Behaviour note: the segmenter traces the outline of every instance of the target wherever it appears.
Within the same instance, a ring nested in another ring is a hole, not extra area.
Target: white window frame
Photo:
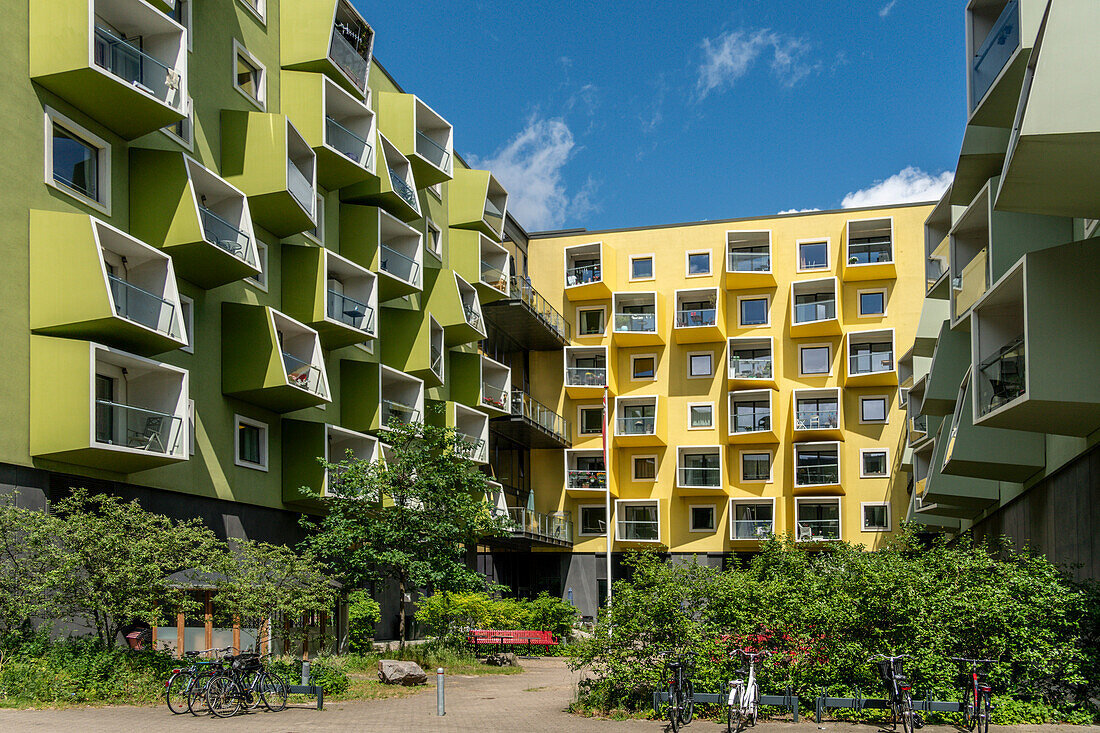
[[[188,444],[189,456],[195,456],[195,439],[196,425],[197,421],[195,403],[194,399],[188,399]]]
[[[686,379],[709,379],[713,378],[716,372],[715,355],[715,351],[692,351],[686,353]],[[710,368],[709,373],[702,375],[692,375],[692,359],[697,356],[708,356],[710,360]]]
[[[259,266],[260,272],[258,277],[252,276],[245,278],[246,282],[255,287],[263,292],[267,293],[269,285],[268,256],[268,245],[257,238],[255,241],[257,252],[257,263]]]
[[[233,88],[253,105],[266,113],[268,96],[267,92],[268,80],[268,74],[266,66],[261,62],[238,40],[234,37],[232,46],[231,69]],[[258,70],[260,77],[260,82],[257,86],[259,95],[258,99],[251,96],[240,87],[237,82],[237,60],[240,55]],[[248,6],[247,0],[241,0],[242,3]],[[265,0],[257,0],[262,3]]]
[[[607,520],[605,503],[599,504],[581,504],[577,505],[577,535],[580,537],[599,537],[606,536],[606,528]],[[582,512],[587,509],[597,509],[605,515],[605,531],[594,533],[582,531],[583,523],[581,520]]]
[[[826,343],[798,343],[797,348],[798,371],[799,377],[831,377],[834,354],[833,344],[825,342]],[[824,348],[828,349],[828,356],[827,360],[829,367],[828,372],[803,372],[802,350],[808,348]]]
[[[614,503],[615,505],[615,542],[626,542],[650,544],[661,544],[661,532],[663,524],[662,520],[661,501],[658,499],[630,499],[628,500],[616,499]],[[657,512],[658,538],[655,540],[624,540],[619,536],[618,517],[624,516],[620,509],[620,505],[633,505],[639,504],[644,505],[651,504],[656,506]]]
[[[739,497],[737,498],[731,498],[729,502],[729,536],[731,541],[740,542],[753,542],[759,540],[751,539],[739,539],[735,537],[736,515],[733,507],[737,504],[762,504],[769,503],[772,509],[771,534],[776,534],[776,501],[775,497]]]
[[[600,435],[602,433],[587,433],[583,432],[583,412],[587,410],[599,410],[602,414],[603,408],[601,404],[583,404],[577,406],[577,434],[580,439],[596,435]],[[605,418],[601,414],[601,422]]]
[[[713,251],[709,249],[696,249],[685,251],[685,278],[688,279],[704,277],[709,277],[713,275]],[[706,273],[690,273],[690,259],[692,255],[699,255],[706,254],[708,259],[708,267]]]
[[[688,402],[686,405],[687,430],[691,431],[710,430],[715,430],[715,402]],[[704,427],[696,426],[692,426],[692,409],[697,407],[707,407],[710,411],[710,424]]]
[[[898,393],[899,409],[906,409],[908,406],[908,396],[910,388],[906,387],[900,387]]]
[[[255,6],[248,2],[248,0],[238,0],[240,4],[244,6],[248,10],[250,14],[257,18],[260,22],[266,26],[266,0],[256,0]]]
[[[795,250],[796,262],[796,273],[817,273],[830,271],[834,265],[832,257],[831,237],[815,237],[809,238],[796,239],[796,246]],[[825,267],[819,268],[802,268],[801,247],[804,244],[819,244],[823,242],[826,246],[826,263]]]
[[[743,484],[751,484],[764,485],[774,483],[775,455],[775,449],[768,449],[749,448],[738,451],[738,466],[740,481]],[[769,457],[769,474],[767,479],[747,479],[744,470],[745,466],[743,456],[747,454],[767,454]]]
[[[425,251],[438,259],[442,259],[443,255],[443,237],[442,228],[438,225],[429,217],[425,217],[425,230],[424,235]],[[429,243],[433,240],[432,231],[439,233],[439,246],[438,251],[432,249]]]
[[[859,424],[884,425],[889,423],[890,405],[890,399],[888,395],[878,394],[873,395],[861,395],[858,397],[859,417]],[[863,403],[866,401],[882,399],[884,403],[884,420],[864,420]]]
[[[655,483],[659,476],[659,462],[657,454],[635,454],[630,456],[631,470],[631,479],[633,482],[648,483]],[[639,459],[652,459],[654,463],[654,474],[653,478],[641,478],[637,476],[636,469],[636,461]]]
[[[887,289],[883,287],[871,288],[857,290],[857,318],[885,318],[887,315]],[[883,300],[883,311],[880,313],[864,313],[862,310],[862,294],[881,293]]]
[[[892,514],[890,502],[861,502],[860,514],[861,526],[861,532],[888,532],[892,531]],[[867,527],[866,520],[865,509],[872,506],[877,507],[885,507],[886,511],[886,527]]]
[[[838,496],[822,495],[810,496],[794,497],[795,501],[793,523],[795,528],[794,537],[796,542],[806,542],[835,541],[839,542],[844,540],[844,522],[842,497]],[[827,501],[832,501],[836,502],[838,513],[838,538],[835,540],[797,540],[797,526],[799,519],[798,509],[800,504],[804,502],[813,503],[820,503]]]
[[[737,321],[739,329],[762,328],[770,327],[770,314],[772,298],[770,294],[755,294],[751,295],[737,295]],[[766,321],[761,324],[744,324],[742,321],[742,310],[741,303],[745,300],[761,300],[762,298],[766,303]]]
[[[607,305],[600,306],[580,306],[576,308],[576,321],[577,327],[576,338],[601,338],[606,336],[608,327],[607,310]],[[602,311],[601,319],[603,323],[603,330],[599,333],[588,334],[580,332],[580,326],[582,322],[581,314],[586,311]]]
[[[187,114],[184,121],[184,129],[187,137],[182,137],[178,135],[172,130],[172,125],[164,126],[160,131],[168,137],[172,141],[182,146],[190,152],[194,153],[194,128],[193,101],[192,97],[188,95],[185,107]],[[190,9],[190,1],[186,4]],[[190,42],[190,34],[188,37]]]
[[[111,215],[112,192],[111,187],[112,175],[111,170],[112,148],[111,144],[56,110],[47,106],[44,111],[44,182],[52,188],[108,216]],[[98,149],[97,172],[97,190],[100,194],[102,201],[91,198],[76,190],[56,181],[53,175],[53,128],[55,124],[91,144]]]
[[[234,429],[233,433],[235,465],[242,467],[265,472],[269,470],[270,457],[269,450],[270,429],[268,424],[260,421],[245,417],[239,414],[234,414]],[[240,456],[239,428],[242,424],[258,428],[261,432],[260,449],[262,461],[259,465],[243,460]]]
[[[709,503],[711,504],[688,504],[688,516],[689,532],[694,533],[716,533],[718,528],[717,504]],[[712,526],[708,528],[700,528],[695,526],[693,511],[695,509],[707,509],[711,509]]]
[[[748,274],[769,275],[774,273],[773,246],[774,232],[771,230],[727,230],[725,234],[725,246],[723,252],[723,256],[725,259],[724,266],[726,273],[741,274]],[[730,234],[757,234],[761,232],[767,232],[768,236],[768,247],[769,269],[765,271],[741,272],[729,269],[730,239]]]
[[[656,280],[656,262],[654,253],[638,254],[629,256],[628,269],[628,282],[648,282]],[[634,277],[634,262],[637,260],[644,260],[646,259],[650,260],[653,274],[649,277]]]
[[[194,328],[194,300],[188,296],[180,293],[179,297],[181,313],[187,345],[179,347],[184,353],[194,354],[195,337]]]
[[[315,191],[315,221],[316,235],[308,230],[303,232],[303,235],[317,244],[324,247],[325,235],[325,198],[319,188]]]
[[[427,187],[429,191],[437,200],[442,201],[442,183],[437,183]]]
[[[656,353],[641,353],[639,354],[632,354],[629,356],[630,362],[630,372],[629,370],[630,381],[639,382],[646,382],[657,381],[658,367],[658,359]],[[636,377],[634,365],[636,360],[650,358],[653,360],[653,377]]]
[[[891,474],[890,469],[890,462],[889,449],[884,446],[879,448],[872,448],[860,449],[859,454],[859,470],[861,479],[867,478],[872,479],[885,478],[889,478]],[[883,454],[885,458],[884,462],[886,473],[882,474],[869,474],[865,473],[865,467],[864,458],[865,454],[873,454],[878,453]]]
[[[792,461],[791,471],[792,485],[795,490],[804,489],[813,489],[824,486],[843,485],[843,458],[841,448],[841,442],[837,440],[827,440],[825,441],[810,441],[795,443],[792,447],[791,457]],[[837,457],[837,479],[836,484],[815,484],[803,485],[797,484],[798,456],[799,448],[811,448],[826,445],[834,447]]]
[[[371,339],[364,343],[357,343],[352,346],[354,346],[369,354],[374,355],[374,339]]]

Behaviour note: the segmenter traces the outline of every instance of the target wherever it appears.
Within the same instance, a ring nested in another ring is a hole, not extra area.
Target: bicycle
[[[237,714],[243,705],[254,710],[261,702],[270,712],[278,712],[285,709],[287,704],[288,686],[277,674],[266,669],[263,662],[264,657],[254,653],[245,653],[230,657],[228,669],[214,676],[207,684],[205,694],[207,706],[212,714],[218,717],[231,717]]]
[[[767,652],[750,652],[745,649],[738,649],[734,651],[745,657],[748,664],[747,670],[740,670],[737,674],[747,674],[747,680],[739,678],[730,681],[730,690],[727,702],[727,733],[737,733],[749,721],[754,727],[759,717],[759,689],[756,679],[755,667],[757,660],[767,655]]]
[[[922,728],[924,724],[923,719],[914,711],[911,694],[911,686],[902,669],[902,660],[910,658],[909,654],[893,656],[878,654],[869,658],[868,662],[876,662],[879,673],[882,678],[888,693],[893,726],[895,731],[900,720],[905,733],[913,733],[915,728]]]
[[[233,647],[228,647],[221,649],[210,649],[198,651],[189,651],[184,653],[184,658],[192,661],[189,667],[173,669],[171,675],[165,684],[166,691],[165,696],[167,706],[172,713],[177,715],[188,711],[192,712],[191,703],[196,691],[204,688],[204,678],[209,678],[213,673],[212,666],[220,664],[220,660],[212,659],[202,659],[201,656],[213,652],[229,652]]]
[[[693,684],[690,678],[694,671],[695,663],[694,654],[689,652],[676,656],[672,650],[660,654],[667,657],[661,679],[667,681],[668,691],[668,704],[664,712],[674,733],[679,730],[680,726],[689,724],[693,718],[694,708],[694,697]]]
[[[979,677],[978,666],[982,664],[992,664],[997,660],[965,658],[949,658],[953,661],[970,664],[969,683],[965,684],[962,691],[961,711],[963,715],[964,726],[969,730],[973,731],[977,727],[977,733],[988,733],[988,728],[993,707],[992,702],[992,691],[989,683]]]

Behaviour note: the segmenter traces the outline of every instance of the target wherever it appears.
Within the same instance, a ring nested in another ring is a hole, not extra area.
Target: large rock
[[[516,655],[512,653],[505,653],[497,652],[487,656],[485,663],[490,666],[507,667],[515,667],[519,666]]]
[[[389,660],[383,659],[378,662],[378,676],[381,682],[388,684],[397,684],[405,686],[412,686],[426,684],[427,676],[423,669],[413,662],[396,660]]]

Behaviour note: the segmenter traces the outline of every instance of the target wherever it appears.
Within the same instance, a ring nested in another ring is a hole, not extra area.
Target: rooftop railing
[[[983,415],[1021,396],[1026,390],[1026,365],[1024,337],[1021,335],[1002,347],[993,355],[980,363],[978,367],[979,403],[979,412]]]
[[[731,251],[728,254],[728,264],[727,268],[729,272],[769,272],[771,268],[770,257],[770,253],[758,253]]]
[[[717,322],[717,311],[713,308],[706,309],[692,309],[678,310],[676,314],[676,327],[681,328],[698,327],[715,326]]]
[[[656,332],[656,313],[616,313],[614,316],[614,331],[619,332],[650,333]]]
[[[369,62],[357,49],[362,34],[355,34],[355,29],[349,27],[345,28],[344,24],[337,24],[333,30],[329,51],[329,58],[353,80],[357,88],[363,91],[366,87]],[[355,42],[345,36],[345,32],[350,33]]]
[[[393,168],[388,168],[388,172],[393,190],[411,207],[419,212],[419,206],[415,192],[405,179],[399,175]]]
[[[521,390],[513,390],[511,397],[511,413],[522,417],[534,423],[563,442],[569,442],[571,433],[570,422],[565,418],[539,402]]]
[[[323,394],[323,382],[321,370],[317,366],[282,351],[283,362],[287,377],[292,385],[318,395]]]
[[[835,299],[805,303],[795,303],[794,323],[798,324],[832,319],[836,317],[835,312]]]
[[[146,92],[160,101],[174,107],[179,107],[179,90],[181,82],[180,73],[160,60],[155,58],[135,45],[133,41],[120,38],[105,27],[96,26],[94,30],[94,54],[95,64],[106,70],[134,87]]]
[[[442,145],[420,130],[416,130],[416,152],[422,157],[426,159],[439,169],[450,172],[451,168],[451,153]]]
[[[417,285],[420,265],[415,259],[397,251],[383,243],[380,247],[380,269],[410,284]]]
[[[343,294],[328,289],[328,313],[329,317],[364,332],[373,333],[374,329],[374,309],[369,305]]]
[[[135,285],[113,274],[108,274],[116,315],[163,334],[178,338],[179,334],[176,327],[175,306],[171,301]]]
[[[602,387],[607,385],[607,371],[606,367],[567,367],[565,371],[565,386],[585,386]]]
[[[158,411],[97,399],[95,403],[95,434],[97,442],[128,447],[150,452],[170,455],[178,452],[182,426],[182,417]]]
[[[343,125],[331,116],[326,116],[326,143],[346,157],[350,159],[360,166],[367,166],[373,147],[367,140]]]
[[[293,197],[311,217],[315,214],[314,209],[315,198],[313,185],[292,160],[287,159],[287,188]]]
[[[252,255],[251,239],[248,234],[212,210],[200,204],[199,208],[204,240],[219,247],[234,256],[252,266],[256,267],[255,259]]]

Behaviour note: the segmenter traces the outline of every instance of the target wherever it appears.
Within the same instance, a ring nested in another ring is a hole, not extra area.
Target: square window
[[[260,272],[255,276],[248,277],[247,280],[255,285],[265,292],[267,292],[268,248],[266,244],[257,240],[256,243],[258,256],[257,261]]]
[[[742,452],[741,459],[742,481],[760,481],[767,482],[771,480],[771,454],[767,452]]]
[[[860,418],[861,422],[885,422],[887,418],[887,397],[860,397]]]
[[[606,510],[604,506],[600,506],[593,505],[579,507],[580,520],[579,535],[601,535],[606,533]]]
[[[590,407],[588,408],[581,408],[580,434],[585,435],[598,434],[602,434],[603,428],[603,412],[602,407]]]
[[[885,315],[885,292],[880,290],[874,291],[863,291],[859,293],[859,316]]]
[[[194,307],[193,300],[189,297],[181,294],[180,297],[181,314],[184,326],[184,338],[187,344],[180,349],[187,353],[194,353]]]
[[[766,325],[768,322],[768,298],[744,298],[739,301],[739,306],[740,324],[742,327],[759,325]]]
[[[863,504],[863,531],[890,531],[890,513],[888,504],[883,503],[881,504]]]
[[[236,420],[236,465],[267,471],[267,462],[268,448],[267,444],[268,428],[266,424],[237,415]]]
[[[870,450],[861,452],[861,457],[862,461],[861,470],[863,477],[884,477],[888,476],[887,456],[887,450]]]
[[[828,242],[799,243],[799,270],[824,269],[828,267]]]
[[[830,347],[826,346],[806,346],[799,349],[800,369],[801,374],[830,374]]]
[[[631,279],[650,279],[654,277],[653,257],[638,257],[631,259]]]
[[[688,358],[689,362],[689,377],[708,377],[713,375],[713,353],[704,353],[702,354],[689,354]]]
[[[266,75],[264,66],[234,39],[234,58],[233,81],[234,86],[238,91],[261,109],[265,109],[266,97]]]
[[[687,256],[687,273],[689,276],[694,275],[703,275],[710,274],[711,270],[711,261],[709,252],[702,252],[700,253],[689,253]]]
[[[689,405],[689,422],[691,428],[713,428],[713,405],[708,404],[704,405]]]
[[[601,307],[597,309],[588,309],[579,311],[579,335],[585,336],[596,335],[603,335],[605,330],[604,319],[604,311]]]
[[[715,528],[715,507],[711,505],[704,506],[690,506],[690,531],[696,532],[705,531],[713,531]]]
[[[635,481],[653,481],[656,479],[657,465],[657,460],[655,456],[634,456],[632,462],[632,479]]]
[[[649,356],[631,356],[632,372],[632,378],[636,380],[646,379],[650,380],[655,378],[655,357]]]

